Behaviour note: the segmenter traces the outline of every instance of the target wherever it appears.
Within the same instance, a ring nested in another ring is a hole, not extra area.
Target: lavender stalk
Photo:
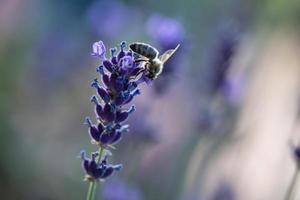
[[[100,74],[101,82],[96,79],[92,82],[91,86],[96,89],[97,95],[92,96],[91,101],[94,105],[97,122],[95,125],[89,117],[86,118],[85,123],[89,129],[89,134],[91,139],[91,143],[98,146],[98,151],[92,153],[90,158],[87,158],[85,151],[81,151],[82,166],[86,174],[85,179],[90,182],[86,200],[94,200],[96,188],[99,181],[103,181],[117,171],[121,170],[122,166],[121,164],[114,165],[108,163],[108,157],[112,154],[109,149],[114,149],[114,145],[120,141],[124,133],[128,131],[128,125],[124,123],[127,119],[135,110],[135,105],[128,106],[136,96],[140,94],[139,85],[144,82],[148,83],[150,82],[149,75],[144,62],[137,61],[137,56],[131,50],[127,51],[125,42],[120,43],[120,50],[117,54],[116,48],[112,48],[110,58],[106,58],[106,48],[102,41],[94,42],[92,55],[100,59],[102,64],[97,68],[97,72]]]

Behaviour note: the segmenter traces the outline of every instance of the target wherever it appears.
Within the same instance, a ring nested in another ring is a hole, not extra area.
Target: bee
[[[158,50],[150,45],[145,43],[136,42],[129,45],[130,49],[134,52],[140,56],[140,58],[136,59],[135,62],[145,62],[145,66],[144,71],[146,71],[146,77],[147,77],[152,80],[156,79],[162,72],[164,63],[176,52],[180,45],[178,44],[175,49],[172,49],[168,50],[160,56]]]

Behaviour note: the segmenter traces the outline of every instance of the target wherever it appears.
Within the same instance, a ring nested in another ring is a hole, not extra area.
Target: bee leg
[[[145,72],[145,69],[141,69],[136,75],[130,77],[129,79],[132,80],[136,79],[139,75]]]
[[[144,59],[140,58],[142,59],[136,59],[134,62],[136,63],[143,62],[147,62],[149,61]]]

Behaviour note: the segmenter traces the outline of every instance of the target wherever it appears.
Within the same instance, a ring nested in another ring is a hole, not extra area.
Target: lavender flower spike
[[[128,124],[123,124],[136,109],[134,105],[128,106],[132,101],[140,92],[139,85],[147,80],[143,64],[140,62],[136,62],[134,54],[130,50],[126,50],[126,42],[121,42],[119,53],[116,49],[112,49],[110,58],[105,58],[106,48],[102,41],[98,41],[93,44],[92,55],[101,59],[101,62],[99,66],[96,70],[101,77],[97,78],[92,82],[91,86],[96,89],[96,94],[92,96],[91,101],[94,105],[94,109],[97,121],[95,125],[89,117],[86,118],[85,123],[88,127],[89,136],[90,136],[92,145],[97,145],[98,149],[97,153],[92,153],[91,158],[87,158],[84,151],[81,153],[82,167],[86,175],[86,180],[91,181],[86,199],[90,200],[94,199],[95,189],[95,182],[99,180],[104,180],[112,175],[114,171],[118,171],[123,167],[120,164],[116,165],[109,164],[107,160],[107,155],[102,155],[109,152],[109,148],[115,149],[113,145],[118,143],[122,139],[123,133],[128,132]],[[123,108],[125,104],[127,108]]]

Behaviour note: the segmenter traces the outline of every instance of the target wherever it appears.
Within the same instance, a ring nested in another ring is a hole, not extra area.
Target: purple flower
[[[92,46],[92,50],[93,50],[91,54],[93,56],[99,57],[101,58],[105,58],[106,49],[102,41],[98,41],[100,42],[95,42]]]
[[[145,143],[155,143],[159,142],[160,138],[159,131],[152,124],[151,125],[147,119],[147,116],[145,116],[145,113],[150,113],[149,108],[143,107],[142,107],[129,119],[131,134],[132,138],[131,136],[130,140],[138,145],[138,144],[145,145]]]
[[[98,163],[96,160],[96,157],[99,156],[98,153],[93,153],[91,156],[91,158],[87,158],[84,150],[81,152],[82,166],[86,173],[86,179],[92,181],[99,179],[104,179],[110,176],[114,171],[118,171],[121,170],[122,166],[123,165],[112,165],[107,163],[107,157],[103,158],[105,159],[100,158],[101,160],[102,161]]]
[[[178,44],[182,44],[185,39],[185,34],[184,29],[181,23],[173,18],[169,18],[164,16],[156,15],[152,15],[149,19],[147,23],[147,27],[148,33],[154,41],[158,44],[159,48],[161,54],[167,50],[175,48]],[[155,82],[154,85],[155,92],[158,94],[164,93],[173,79],[174,79],[175,74],[178,70],[179,65],[181,60],[180,52],[182,52],[182,46],[178,51],[176,57],[171,57],[164,65],[163,73],[161,75]]]
[[[213,200],[235,200],[236,198],[236,196],[232,188],[228,183],[223,181],[224,182],[219,183],[219,185],[218,185],[216,190],[212,196],[212,197],[208,199]]]
[[[212,80],[213,83],[212,88],[213,91],[217,91],[220,89],[228,89],[228,85],[226,85],[226,76],[228,71],[231,64],[231,61],[236,52],[239,40],[239,33],[237,30],[236,26],[232,24],[227,24],[220,28],[218,32],[216,44],[215,48],[213,51],[211,61],[211,67],[213,71]]]
[[[91,28],[96,34],[102,38],[114,39],[118,36],[121,31],[123,35],[126,34],[132,35],[137,30],[133,30],[134,26],[128,26],[128,23],[123,23],[127,20],[132,24],[138,25],[137,24],[141,23],[141,19],[139,10],[134,8],[133,6],[128,6],[120,1],[112,0],[98,0],[91,4],[90,8],[88,8],[87,13],[87,21]],[[137,29],[140,26],[136,26]]]
[[[295,160],[297,165],[298,165],[299,168],[300,166],[300,147],[299,145],[291,144],[290,145],[294,159]]]
[[[88,9],[88,14],[87,18],[89,23],[94,30],[100,35],[102,36],[113,37],[117,35],[124,27],[123,19],[128,16],[128,11],[126,7],[120,3],[116,1],[111,0],[113,1],[108,0],[110,1],[97,1],[91,5],[90,9]]]
[[[137,64],[131,51],[126,51],[126,43],[122,42],[120,45],[120,50],[117,54],[116,48],[111,49],[111,58],[105,58],[106,49],[102,41],[93,43],[92,54],[101,60],[101,65],[95,70],[99,73],[102,84],[96,79],[93,80],[91,86],[96,89],[97,95],[92,96],[91,101],[95,107],[94,109],[97,120],[95,125],[89,117],[86,118],[85,123],[88,127],[88,132],[93,144],[99,145],[101,149],[105,149],[110,148],[121,140],[123,133],[128,132],[128,124],[123,124],[136,109],[134,105],[133,105],[126,109],[122,106],[129,104],[134,98],[136,96],[140,94],[139,85],[145,81],[145,73],[141,64]],[[107,159],[98,158],[96,162],[97,154],[93,154],[91,159],[86,158],[84,153],[81,153],[83,168],[88,176],[88,180],[93,181],[97,179],[104,179],[112,174],[116,170],[120,170],[120,165],[111,165],[107,164]]]
[[[33,50],[33,54],[36,58],[31,65],[32,67],[32,71],[30,74],[32,82],[35,91],[40,93],[39,95],[46,97],[56,90],[54,89],[60,86],[69,81],[71,73],[77,73],[82,66],[84,61],[76,59],[76,55],[78,55],[82,46],[82,42],[78,42],[78,38],[74,39],[78,36],[76,32],[62,31],[58,31],[55,29],[50,29],[53,31],[47,31],[38,38],[36,45]]]
[[[298,147],[297,146],[294,150],[294,155],[297,161],[298,159],[300,162],[300,148]]]
[[[170,49],[176,47],[176,45],[183,41],[183,40],[185,36],[183,27],[181,23],[176,20],[175,19],[162,16],[156,14],[150,17],[147,23],[147,29],[150,36],[161,45],[162,49],[165,50]]]

